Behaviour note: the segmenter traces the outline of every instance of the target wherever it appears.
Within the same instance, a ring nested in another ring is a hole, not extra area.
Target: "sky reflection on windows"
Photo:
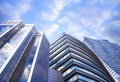
[[[5,66],[10,58],[12,57],[19,46],[24,39],[27,35],[30,29],[26,28],[22,28],[19,32],[17,32],[15,36],[14,36],[7,42],[6,43],[0,50],[0,68],[4,65]],[[0,72],[2,69],[4,68],[0,69]]]
[[[25,65],[25,68],[20,80],[20,82],[27,82],[27,81],[30,71],[32,64],[35,53],[37,49],[36,50],[39,40],[39,38],[37,38],[34,43],[33,47],[32,47],[30,52],[29,55],[29,56]]]
[[[8,32],[6,31],[10,30],[10,28],[14,25],[0,25],[0,37],[4,32]]]

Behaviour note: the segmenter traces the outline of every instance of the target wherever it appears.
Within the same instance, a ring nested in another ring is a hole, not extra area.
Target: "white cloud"
[[[115,42],[119,44],[120,46],[120,38],[119,40],[120,32],[120,20],[115,20],[117,21],[112,21],[109,25],[105,27],[106,29],[104,31],[105,37],[112,42],[114,42],[115,44]]]
[[[79,24],[74,23],[70,23],[68,26],[67,31],[71,33],[78,32],[80,32],[78,31],[82,29],[80,27]]]
[[[67,13],[67,18],[68,16],[67,20],[68,22],[68,18],[72,23],[72,21],[78,23],[81,28],[85,31],[89,33],[92,32],[87,29],[89,29],[95,32],[93,33],[98,35],[95,36],[97,37],[100,36],[105,29],[104,26],[102,26],[104,22],[108,20],[112,17],[113,13],[112,11],[108,10],[102,10],[100,13],[96,12],[93,11],[97,11],[91,8],[89,11],[87,11],[87,14],[86,12],[87,8],[85,11],[85,9],[80,8],[81,11],[80,14],[75,14],[80,10],[78,10],[75,12],[71,11]],[[66,22],[64,23],[63,21],[64,25]],[[67,23],[68,25],[70,24],[68,23]],[[62,18],[61,19],[62,21]]]
[[[103,12],[102,10],[101,17],[99,17],[96,19],[96,23],[95,26],[93,24],[93,28],[94,27],[98,27],[102,25],[102,23],[106,22],[105,21],[110,19],[112,15],[111,13],[113,12],[106,10],[104,10]]]
[[[66,26],[68,22],[69,24],[71,22],[70,17],[66,16],[63,17],[59,19],[58,18],[58,23],[61,24],[66,24]]]
[[[59,16],[61,12],[64,8],[65,7],[69,4],[73,2],[77,2],[82,0],[68,0],[70,1],[62,0],[53,0],[53,2],[52,3],[48,5],[48,10],[47,11],[43,11],[38,14],[37,16],[41,16],[43,20],[51,21],[55,21],[58,16]]]
[[[7,3],[3,3],[0,7],[0,12],[4,15],[12,19],[20,19],[21,15],[22,15],[28,11],[30,9],[32,0],[23,0],[19,1],[17,4],[11,5],[12,4],[5,2]]]
[[[103,36],[104,29],[105,30],[107,29],[105,28],[107,27],[103,26],[104,22],[110,19],[111,19],[112,16],[114,12],[110,11],[109,9],[107,10],[102,10],[100,13],[94,12],[95,10],[91,8],[93,10],[87,11],[86,17],[85,18],[84,13],[86,13],[86,11],[82,9],[81,10],[80,14],[75,14],[79,11],[72,12],[74,11],[71,11],[67,12],[67,15],[59,19],[58,22],[63,25],[66,25],[64,26],[69,28],[66,28],[68,33],[82,40],[82,39],[84,36],[94,38],[106,38],[101,36]],[[90,15],[87,15],[88,14]]]
[[[62,10],[66,4],[65,5],[64,0],[54,0],[53,3],[49,4],[48,8],[49,7],[48,9],[50,10],[40,12],[41,17],[45,20],[50,21],[54,21],[59,15]],[[39,16],[39,15],[38,14],[38,16]]]
[[[77,5],[70,6],[74,3],[72,2],[77,2],[77,0],[70,0],[68,1],[61,0],[60,4],[58,4],[59,2],[59,0],[58,1],[56,0],[55,3],[59,5],[56,5],[55,4],[50,7],[51,8],[50,11],[52,12],[44,12],[44,20],[48,20],[54,22],[58,22],[61,29],[70,34],[76,37],[80,38],[85,36],[98,39],[104,39],[108,36],[107,35],[103,35],[107,28],[106,26],[115,18],[112,17],[116,17],[119,21],[119,18],[115,16],[117,15],[120,16],[118,11],[116,7],[120,2],[120,0],[108,0],[106,3],[106,0],[99,0],[101,1],[96,0],[84,1],[84,4],[80,3],[78,7]],[[64,8],[68,11],[61,12]],[[82,1],[80,0],[78,0],[78,1]],[[70,8],[73,7],[72,9]],[[58,6],[58,8],[56,7]]]
[[[53,33],[58,29],[59,25],[55,24],[52,24],[50,27],[45,30],[45,34],[48,36],[49,36]]]
[[[66,28],[66,33],[67,33],[81,40],[82,42],[83,38],[83,37],[87,36],[90,37],[95,38],[92,34],[87,31],[85,30],[87,29],[83,29],[86,27],[81,27],[80,24],[74,22],[67,25],[69,26]]]
[[[18,5],[18,7],[14,9],[16,10],[12,12],[15,12],[12,14],[14,14],[13,18],[14,17],[18,19],[20,19],[20,16],[28,11],[31,7],[31,0],[22,0]]]

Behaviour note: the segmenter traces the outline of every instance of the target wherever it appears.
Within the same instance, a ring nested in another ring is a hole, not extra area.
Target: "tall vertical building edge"
[[[9,20],[1,24],[0,25],[0,61],[0,82],[48,82],[48,78],[49,60],[49,43],[45,36],[42,32],[38,32],[34,26],[33,24],[23,24],[21,20]]]

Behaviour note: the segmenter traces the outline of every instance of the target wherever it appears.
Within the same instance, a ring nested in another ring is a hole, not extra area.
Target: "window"
[[[20,80],[22,82],[26,82],[28,78],[31,68],[34,57],[36,51],[37,45],[38,47],[39,37],[36,37],[36,39],[31,49],[27,60],[25,66],[25,70],[24,68],[23,73]]]

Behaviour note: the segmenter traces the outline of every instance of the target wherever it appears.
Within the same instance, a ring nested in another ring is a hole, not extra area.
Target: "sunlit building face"
[[[49,48],[49,44],[44,34],[42,33],[37,32],[37,31],[34,26],[35,25],[29,24],[23,24],[22,21],[18,20],[10,20],[5,22],[1,24],[0,25],[0,82],[10,82],[8,81],[15,82],[28,82],[26,81],[33,82],[47,82],[48,80],[48,72],[49,64],[48,66]]]

